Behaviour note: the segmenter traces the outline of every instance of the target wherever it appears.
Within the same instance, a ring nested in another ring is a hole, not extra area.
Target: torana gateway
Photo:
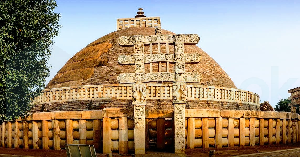
[[[135,18],[129,18],[117,19],[117,31],[108,34],[91,43],[76,54],[66,63],[49,83],[43,93],[33,101],[34,106],[29,116],[15,121],[4,122],[1,126],[1,137],[0,141],[3,147],[46,149],[60,150],[68,144],[87,144],[94,145],[97,151],[108,154],[115,152],[126,154],[133,152],[137,154],[144,154],[146,150],[171,150],[177,153],[184,153],[186,148],[221,148],[239,146],[249,146],[299,142],[300,137],[300,115],[293,113],[266,111],[260,111],[259,95],[248,91],[237,89],[233,82],[223,69],[206,53],[196,45],[200,39],[197,34],[177,34],[161,29],[160,17],[146,17],[140,7]]]

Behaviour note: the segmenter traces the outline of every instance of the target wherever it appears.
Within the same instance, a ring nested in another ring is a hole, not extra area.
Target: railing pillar
[[[277,119],[276,122],[276,144],[279,144],[280,142],[280,119]]]
[[[53,131],[54,135],[53,140],[55,141],[53,141],[54,143],[54,148],[55,150],[59,150],[61,149],[60,144],[60,134],[59,121],[57,120],[53,120],[54,127],[53,129],[54,133]]]
[[[272,141],[273,137],[273,119],[269,118],[271,119],[268,119],[268,133],[269,131],[268,136],[268,141],[269,145],[273,144],[273,139]]]
[[[234,119],[233,118],[229,118],[228,133],[228,139],[229,147],[234,147]]]
[[[203,118],[202,121],[203,121],[202,128],[203,135],[202,137],[203,141],[202,145],[203,143],[203,149],[205,149],[209,148],[209,137],[208,122],[208,118]]]
[[[8,133],[8,139],[7,137],[8,141],[8,148],[12,148],[12,126],[10,120],[8,123],[8,131],[7,129]]]
[[[111,143],[112,143],[111,138],[111,118],[107,117],[104,117],[103,120],[103,153],[106,154],[112,154]]]
[[[80,138],[79,143],[82,144],[86,144],[86,120],[79,120],[79,130]]]
[[[119,154],[127,154],[128,152],[128,132],[127,117],[122,117],[120,118],[119,119]]]
[[[223,144],[222,143],[222,131],[223,133],[222,128],[222,117],[218,117],[217,119],[216,117],[216,147],[218,148],[222,148]]]
[[[250,132],[250,146],[255,146],[255,118],[250,118],[250,128],[249,126]]]
[[[14,132],[15,130],[14,141],[14,148],[19,148],[19,132],[20,132],[18,127],[18,123],[19,122],[15,121],[15,127]]]
[[[259,128],[260,132],[259,130],[260,136],[260,145],[264,145],[264,119],[262,118],[260,118]]]
[[[24,149],[29,149],[28,138],[28,136],[29,126],[27,121],[24,121],[23,124],[23,137],[24,145]]]
[[[67,142],[65,143],[69,144],[73,144],[73,121],[69,119],[67,119],[65,123],[66,125],[66,140]]]
[[[188,128],[187,143],[188,148],[193,149],[194,149],[195,133],[195,118],[188,118],[188,125],[187,129]]]
[[[33,141],[33,149],[39,149],[38,142],[39,138],[38,137],[38,131],[39,131],[37,122],[36,121],[32,121],[32,131],[33,137],[32,135],[33,139],[32,137]]]
[[[239,121],[240,123],[239,128],[239,132],[240,146],[243,146],[241,147],[245,146],[245,118],[240,118]]]
[[[42,145],[43,149],[48,150],[49,148],[49,144],[48,131],[49,133],[48,125],[48,121],[46,120],[42,120]]]
[[[283,132],[282,131],[283,144],[287,144],[287,124],[286,119],[283,119],[283,123],[282,126],[283,124],[282,128]]]

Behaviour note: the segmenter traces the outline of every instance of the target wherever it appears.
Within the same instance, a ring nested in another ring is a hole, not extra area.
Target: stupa
[[[148,17],[144,15],[143,9],[140,8],[135,18],[129,18],[117,19],[117,31],[108,34],[91,43],[73,56],[60,70],[48,84],[46,89],[37,97],[33,101],[32,113],[25,117],[4,121],[0,126],[0,143],[2,147],[13,148],[56,150],[68,149],[72,146],[78,147],[77,152],[69,150],[80,155],[80,146],[94,146],[97,152],[110,155],[117,153],[123,155],[134,154],[145,154],[148,150],[163,151],[171,151],[183,155],[186,149],[203,148],[203,150],[239,147],[287,144],[300,142],[300,115],[296,113],[269,111],[260,111],[259,98],[257,94],[248,91],[237,89],[232,80],[220,66],[206,53],[200,48],[196,46],[200,39],[197,34],[178,34],[162,29],[160,17]]]
[[[117,31],[108,34],[91,43],[73,56],[58,72],[55,76],[48,84],[42,95],[35,100],[36,106],[32,111],[76,110],[95,109],[100,109],[108,107],[119,107],[128,109],[132,108],[133,97],[134,91],[133,87],[135,83],[143,83],[145,86],[146,111],[163,112],[173,110],[172,102],[173,90],[173,85],[177,80],[185,85],[184,92],[185,90],[186,108],[197,109],[224,109],[259,110],[259,96],[251,92],[237,89],[232,80],[216,61],[200,48],[195,45],[200,40],[197,34],[182,35],[178,35],[172,32],[161,29],[161,24],[160,17],[146,17],[141,7],[134,18],[125,18],[117,20]],[[182,74],[183,80],[179,78],[178,74]],[[137,40],[141,40],[138,49]],[[137,79],[139,73],[141,79]],[[181,44],[177,44],[179,39]]]
[[[58,111],[100,110],[106,108],[121,108],[123,113],[135,120],[135,153],[144,153],[144,148],[140,148],[138,144],[144,143],[145,135],[140,135],[136,133],[144,133],[145,129],[145,117],[155,116],[159,117],[168,115],[173,116],[174,121],[175,139],[175,153],[182,153],[185,149],[185,134],[185,124],[185,109],[208,109],[231,110],[259,110],[259,96],[251,92],[237,89],[232,80],[220,66],[206,53],[196,45],[200,39],[197,34],[178,34],[165,30],[161,29],[161,22],[160,17],[146,17],[141,7],[134,18],[129,18],[117,19],[117,31],[108,34],[91,43],[77,53],[63,66],[49,83],[41,95],[34,100],[35,106],[32,111]]]

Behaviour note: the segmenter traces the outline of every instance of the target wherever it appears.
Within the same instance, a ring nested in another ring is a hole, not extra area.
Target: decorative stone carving
[[[119,58],[119,63],[132,64],[133,58],[134,56],[135,64],[135,74],[136,76],[133,87],[133,103],[135,107],[135,135],[139,131],[143,131],[145,127],[145,112],[140,115],[138,114],[142,111],[139,105],[146,106],[146,86],[141,82],[158,81],[170,81],[174,82],[172,89],[172,98],[174,106],[175,135],[175,153],[184,153],[185,149],[185,109],[187,97],[187,89],[186,82],[199,82],[200,79],[198,73],[185,73],[185,62],[191,62],[200,61],[200,55],[196,54],[184,55],[184,44],[187,43],[194,44],[198,43],[199,39],[198,35],[192,34],[165,35],[161,35],[161,31],[160,28],[156,30],[156,36],[135,36],[127,37],[123,36],[119,38],[119,45],[134,45],[134,49],[135,55],[127,57],[123,56]],[[170,62],[175,62],[175,73],[164,73],[160,72],[156,73],[149,73],[145,74],[144,63],[161,62],[163,61]],[[174,43],[175,49],[174,55],[170,54],[160,54],[160,43]],[[144,44],[151,44],[154,43],[158,43],[158,54],[143,55],[143,48]],[[127,84],[132,78],[128,80],[121,77],[129,77],[126,75],[121,74],[119,77],[119,81],[125,81]],[[138,145],[139,140],[135,136],[135,153],[136,153]]]
[[[140,83],[144,81],[144,73],[135,73],[135,80],[136,84],[138,81]]]
[[[144,63],[144,54],[136,54],[134,55],[135,59],[135,73],[144,73],[145,72]]]
[[[175,42],[182,43],[186,42],[185,41],[185,39],[190,39],[188,38],[192,36],[188,34],[176,34],[175,36],[174,34],[175,40]]]
[[[163,61],[164,62],[174,62],[174,54],[146,54],[145,57],[145,63],[159,62]]]
[[[128,46],[136,44],[136,41],[141,41],[145,44],[156,43],[172,43],[179,42],[185,44],[197,44],[200,38],[199,37],[197,34],[179,34],[177,35],[157,35],[143,36],[139,35],[129,36],[123,36],[119,37],[118,42],[121,45],[128,45]]]
[[[176,36],[175,43],[175,70],[176,74],[183,73],[185,73],[185,66],[184,49],[184,44],[183,40],[182,35],[176,35],[175,38]]]
[[[185,153],[185,108],[186,104],[180,104],[176,103],[175,105],[174,103],[174,120],[175,126],[174,124],[175,130],[175,153]]]
[[[193,72],[188,72],[175,75],[175,73],[161,72],[155,72],[151,73],[121,73],[118,77],[119,82],[122,83],[135,83],[135,81],[147,82],[154,81],[165,81],[172,82],[176,80],[178,81],[189,82],[199,82],[200,80],[200,74]]]
[[[200,78],[201,78],[200,74],[195,72],[187,72],[183,74],[183,75],[185,82],[200,82]]]
[[[201,55],[197,53],[193,53],[195,54],[185,54],[185,63],[189,63],[200,62],[201,58]]]
[[[136,77],[135,73],[121,73],[121,75],[120,73],[118,77],[117,75],[117,80],[121,83],[135,83],[135,79]]]
[[[175,45],[175,59],[176,63],[178,61],[184,61],[184,43],[178,42],[176,42]]]
[[[134,49],[134,53],[139,54],[143,54],[143,48],[144,46],[142,42],[142,37],[140,36],[136,36],[135,41]]]
[[[145,54],[144,57],[144,63],[162,62],[169,62],[173,63],[176,62],[175,57],[174,59],[174,54]],[[184,58],[185,61],[185,63],[192,63],[199,62],[201,58],[200,54],[196,53],[194,54],[184,54],[184,57],[183,56],[183,55],[179,55],[178,58]],[[120,55],[118,59],[118,63],[121,64],[135,64],[135,55]]]
[[[118,58],[118,63],[121,64],[135,64],[135,59],[134,55],[120,55]]]
[[[134,118],[135,128],[145,128],[145,105],[134,105],[134,116],[135,116]]]
[[[33,103],[41,105],[42,104],[58,103],[62,103],[68,101],[75,101],[92,100],[94,101],[100,98],[107,98],[128,99],[132,99],[132,84],[119,84],[117,85],[87,85],[80,87],[67,87],[57,88],[55,91],[60,93],[61,97],[56,98],[56,100],[50,100],[50,98],[54,98],[55,94],[50,92],[55,90],[45,89],[40,96],[36,97],[33,101]],[[186,100],[209,100],[231,102],[238,102],[233,99],[232,95],[234,91],[243,91],[240,93],[247,93],[249,99],[244,101],[242,97],[239,101],[243,104],[247,104],[258,109],[260,103],[258,94],[247,91],[237,89],[222,87],[211,87],[200,85],[186,85],[190,88],[187,88],[187,96],[189,96]],[[165,93],[166,96],[171,96],[167,98],[172,100],[172,91],[169,91],[170,87],[172,88],[172,84],[164,85],[156,85],[158,87],[156,91],[160,94]],[[207,93],[211,93],[213,88],[216,95],[217,90],[222,97],[214,98],[209,98]],[[153,93],[149,90],[147,90],[147,95],[149,98],[146,99],[157,99],[157,97],[152,97],[158,95]],[[136,79],[135,80],[136,74],[134,73],[129,73],[133,76],[129,79],[133,80],[130,82],[134,83]],[[154,86],[154,85],[148,83],[147,89]],[[173,72],[168,74],[172,76],[169,78],[173,78],[175,75]],[[82,94],[82,88],[86,88],[85,93]],[[168,77],[165,77],[164,81],[169,80]],[[165,88],[169,90],[165,92]],[[166,74],[165,71],[161,73]],[[147,73],[142,75],[148,75]],[[211,90],[207,90],[209,87]],[[185,74],[181,74],[184,76],[187,72]],[[128,73],[124,75],[129,75]],[[199,76],[195,78],[200,78]],[[250,108],[252,110],[256,110],[251,108]],[[84,97],[81,95],[85,95]],[[162,93],[161,88],[163,91]]]
[[[133,87],[133,104],[138,105],[146,105],[146,85],[144,84],[134,84]]]
[[[118,38],[118,43],[121,45],[134,45],[136,42],[135,43],[136,39],[135,41],[135,36],[122,36]]]
[[[196,34],[185,34],[185,35],[181,37],[184,39],[184,43],[189,44],[197,44],[198,43],[200,39],[198,35]]]
[[[145,74],[144,81],[144,82],[155,81],[171,81],[171,82],[175,80],[175,76],[174,73],[160,72],[156,72],[158,73],[149,73]]]
[[[134,121],[135,125],[134,130],[134,136],[135,150],[135,154],[145,154],[145,145],[144,147],[145,141],[145,105],[140,105],[134,104]]]
[[[176,62],[175,67],[176,68],[175,71],[177,73],[185,73],[185,62]]]
[[[173,92],[172,97],[173,95],[172,99],[173,97],[173,103],[186,103],[187,99],[187,87],[185,83],[178,83],[180,82],[173,84]]]

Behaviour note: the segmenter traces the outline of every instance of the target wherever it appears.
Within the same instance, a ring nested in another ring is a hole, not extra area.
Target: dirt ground
[[[180,156],[189,157],[209,157],[209,150],[215,150],[215,157],[228,157],[237,156],[245,154],[249,154],[266,152],[270,152],[278,150],[283,150],[287,149],[300,148],[300,144],[293,144],[291,145],[275,145],[267,146],[245,147],[226,148],[222,149],[214,149],[214,148],[207,150],[203,150],[202,148],[192,149],[186,149],[186,153],[181,155],[176,154],[172,153],[164,152],[151,151],[147,151],[145,155],[136,155],[132,154],[126,155],[120,155],[117,153],[113,153],[113,156],[116,157],[124,156],[129,157],[135,156],[152,157],[182,157]],[[66,157],[66,150],[58,150],[60,151],[53,150],[31,149],[26,150],[24,149],[20,149],[4,148],[0,147],[0,157],[6,157],[15,156],[20,157],[24,156],[37,157]],[[98,157],[105,157],[109,155],[101,154],[97,154]]]

